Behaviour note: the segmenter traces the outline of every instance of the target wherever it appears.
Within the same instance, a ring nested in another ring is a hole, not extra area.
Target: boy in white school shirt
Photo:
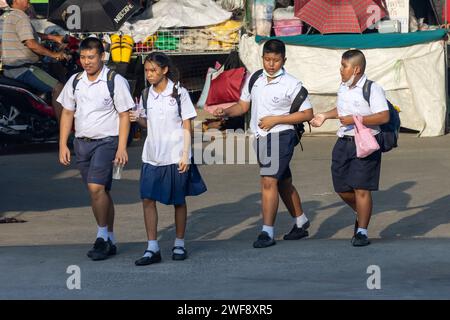
[[[286,50],[283,42],[279,40],[268,40],[263,47],[263,72],[257,79],[250,91],[249,84],[251,77],[247,79],[239,102],[226,109],[218,108],[215,112],[215,116],[226,117],[239,116],[248,112],[252,102],[250,127],[257,139],[258,161],[260,165],[263,225],[262,230],[257,239],[253,244],[253,248],[265,248],[275,244],[274,235],[274,226],[280,196],[294,220],[294,225],[291,231],[284,236],[284,240],[296,240],[308,236],[309,221],[303,211],[300,197],[292,182],[292,176],[289,166],[295,147],[299,143],[293,124],[304,122],[313,118],[313,110],[308,98],[302,103],[298,112],[290,114],[290,109],[296,97],[302,88],[302,83],[285,71],[283,67],[286,60],[285,54]],[[270,160],[269,164],[264,160]]]
[[[91,37],[82,41],[80,45],[80,60],[84,70],[80,79],[77,75],[72,76],[66,84],[58,100],[64,107],[61,119],[59,160],[64,165],[69,165],[71,160],[70,150],[67,146],[67,141],[75,118],[75,132],[74,149],[76,156],[76,163],[81,173],[84,182],[87,186],[91,199],[91,206],[98,225],[97,237],[92,250],[87,253],[92,260],[103,260],[115,254],[117,250],[113,231],[114,219],[114,205],[110,193],[112,182],[113,161],[124,166],[128,161],[128,156],[126,148],[130,125],[128,110],[134,106],[134,102],[130,92],[128,82],[118,74],[114,78],[114,95],[112,99],[108,83],[109,69],[103,65],[104,48],[102,43],[99,39]],[[78,80],[74,88],[74,79]]]
[[[389,110],[384,91],[378,84],[373,83],[370,96],[370,104],[366,101],[363,95],[363,88],[367,78],[365,74],[366,62],[364,54],[359,50],[350,50],[343,53],[340,71],[342,82],[338,92],[337,107],[327,112],[316,114],[310,124],[318,128],[328,119],[340,119],[341,125],[337,133],[338,139],[333,150],[331,167],[334,189],[346,204],[350,206],[357,215],[354,234],[352,241],[352,246],[366,246],[370,244],[367,230],[372,212],[373,205],[371,192],[378,190],[379,185],[381,162],[381,150],[376,151],[370,155],[361,159],[356,157],[356,147],[354,139],[354,126],[353,115],[363,116],[363,124],[372,129],[372,133],[380,143],[380,125],[389,122]]]

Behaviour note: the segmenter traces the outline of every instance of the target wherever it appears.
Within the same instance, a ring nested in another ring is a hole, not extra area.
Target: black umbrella
[[[48,20],[70,31],[77,32],[109,32],[116,31],[135,13],[140,9],[139,0],[49,0],[49,11]],[[76,12],[81,12],[78,17]]]

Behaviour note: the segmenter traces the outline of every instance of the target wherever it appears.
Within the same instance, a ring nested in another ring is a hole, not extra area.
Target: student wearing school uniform
[[[262,202],[263,228],[257,239],[253,244],[253,248],[265,248],[275,244],[274,235],[274,227],[280,196],[294,220],[294,224],[290,232],[284,236],[284,240],[296,240],[306,237],[308,233],[307,229],[310,224],[303,210],[300,197],[292,182],[292,175],[289,165],[293,155],[295,146],[299,142],[293,125],[313,119],[313,110],[307,97],[303,102],[298,112],[290,113],[291,106],[302,88],[302,83],[294,77],[286,72],[283,67],[286,60],[284,43],[279,40],[268,40],[263,47],[263,72],[256,80],[252,88],[248,88],[251,77],[247,79],[238,103],[226,109],[219,108],[215,111],[215,115],[221,117],[233,117],[242,115],[249,111],[251,103],[251,114],[250,127],[256,138],[258,160],[260,167]]]
[[[177,72],[168,56],[159,52],[152,52],[145,60],[144,66],[146,78],[151,86],[143,91],[140,102],[138,113],[130,111],[130,120],[147,128],[147,136],[142,155],[143,162],[140,181],[140,192],[143,203],[144,218],[148,241],[144,255],[134,262],[138,266],[142,266],[162,262],[161,253],[157,237],[157,228],[158,216],[156,202],[174,206],[175,218],[176,236],[172,250],[172,260],[186,260],[188,255],[185,245],[185,235],[187,216],[186,196],[195,196],[206,192],[206,187],[195,164],[191,162],[191,120],[195,118],[197,114],[186,89],[179,86]]]
[[[93,248],[87,255],[93,260],[103,260],[117,253],[117,248],[113,230],[115,211],[111,194],[113,162],[124,166],[128,160],[128,156],[126,148],[130,125],[128,110],[134,107],[134,103],[127,80],[118,74],[109,81],[114,81],[114,90],[112,94],[108,86],[109,69],[103,65],[104,49],[102,42],[96,38],[88,37],[80,43],[80,59],[84,72],[80,74],[73,75],[66,84],[58,100],[63,106],[60,128],[60,136],[59,159],[60,163],[67,166],[71,164],[71,155],[67,142],[72,129],[73,122],[75,119],[75,130],[74,149],[76,157],[76,164],[86,185],[90,195],[92,209],[98,225],[97,235]]]
[[[350,206],[357,215],[352,242],[353,246],[366,246],[370,244],[367,230],[372,212],[373,205],[371,192],[378,190],[379,186],[381,159],[381,149],[364,158],[356,158],[356,151],[353,115],[363,116],[363,124],[372,129],[372,134],[380,142],[380,125],[389,122],[389,110],[384,91],[378,84],[373,83],[370,98],[370,105],[363,97],[363,87],[368,78],[365,74],[366,62],[364,54],[359,50],[349,50],[343,54],[340,71],[342,82],[338,92],[337,107],[327,112],[316,114],[310,124],[318,128],[328,119],[339,119],[341,124],[337,133],[338,139],[333,149],[331,169],[334,189],[346,204]]]

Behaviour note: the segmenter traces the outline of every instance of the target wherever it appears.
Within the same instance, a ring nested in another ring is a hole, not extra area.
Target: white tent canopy
[[[446,83],[445,42],[441,40],[428,43],[399,48],[374,49],[362,50],[366,56],[367,62],[366,73],[369,79],[377,82],[385,89],[387,97],[393,104],[400,107],[402,127],[419,131],[422,137],[442,136],[445,132],[446,106]],[[327,49],[294,45],[287,45],[287,55],[286,70],[301,80],[310,93],[310,97],[315,113],[326,111],[334,107],[336,102],[336,95],[340,82],[339,68],[342,54],[345,50],[339,49]],[[252,72],[263,67],[261,58],[262,44],[255,43],[255,38],[244,35],[241,40],[239,49],[241,59],[248,69]],[[339,125],[337,120],[327,121],[322,128],[313,128],[313,132],[335,132]]]

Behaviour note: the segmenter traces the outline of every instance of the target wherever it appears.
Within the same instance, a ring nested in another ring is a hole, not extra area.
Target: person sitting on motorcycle
[[[63,44],[64,36],[54,35],[38,34],[32,25],[30,18],[26,13],[31,5],[29,0],[5,0],[11,8],[4,19],[2,38],[2,60],[5,77],[11,78],[24,83],[33,89],[41,93],[52,93],[52,103],[58,122],[62,111],[62,107],[56,100],[63,88],[62,84],[47,73],[37,66],[42,56],[46,56],[61,61],[70,58],[63,52],[54,52],[46,48],[39,43],[39,39],[43,40],[47,40]]]

